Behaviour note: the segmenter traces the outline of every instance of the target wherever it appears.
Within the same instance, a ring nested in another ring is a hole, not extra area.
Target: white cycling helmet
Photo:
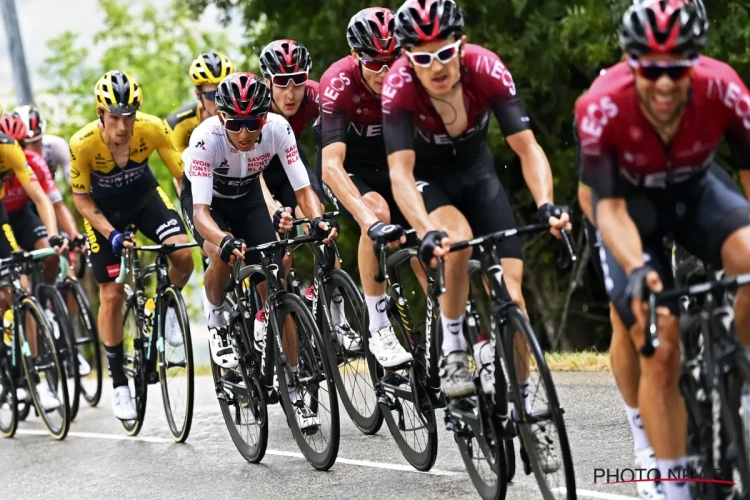
[[[28,138],[24,142],[32,142],[41,139],[46,129],[46,121],[42,116],[41,111],[33,104],[31,105],[25,105],[17,107],[13,112],[13,113],[21,118],[26,126],[28,133]]]

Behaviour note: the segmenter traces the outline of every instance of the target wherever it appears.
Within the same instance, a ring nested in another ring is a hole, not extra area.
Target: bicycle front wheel
[[[734,487],[739,494],[738,498],[748,498],[750,494],[750,465],[748,461],[748,450],[750,450],[750,410],[746,403],[750,389],[750,362],[743,348],[739,347],[734,350],[734,354],[723,361],[728,368],[725,376],[726,386],[726,398],[722,405],[722,431],[724,444],[726,448],[722,454],[722,471],[724,478],[731,480],[735,483]]]
[[[58,349],[44,312],[34,297],[23,297],[18,308],[19,317],[16,318],[22,357],[22,363],[29,390],[36,409],[51,436],[57,440],[66,438],[70,425],[70,411],[66,373],[64,365],[58,356]],[[57,406],[44,409],[39,391],[48,392],[47,403],[57,401]],[[34,352],[34,344],[36,348],[36,356]]]
[[[193,413],[194,395],[194,370],[192,344],[188,317],[183,298],[176,287],[168,286],[162,296],[163,314],[159,322],[159,341],[157,345],[159,356],[159,364],[160,382],[165,413],[172,437],[177,443],[186,442],[190,431]]]
[[[337,393],[330,364],[324,352],[325,346],[311,313],[299,297],[290,293],[285,293],[281,298],[277,316],[278,326],[284,330],[274,334],[282,336],[283,354],[277,351],[276,364],[278,377],[281,388],[279,392],[288,423],[300,449],[310,464],[318,470],[328,470],[335,462],[338,453],[340,433]]]
[[[129,386],[137,416],[135,420],[121,422],[127,434],[131,436],[138,435],[144,423],[148,388],[146,375],[147,369],[146,347],[148,343],[148,337],[142,334],[142,328],[138,320],[138,304],[131,289],[126,284],[125,291],[125,310],[123,316],[123,333],[124,367],[125,374],[130,378]]]
[[[103,371],[101,350],[96,319],[93,314],[87,297],[79,282],[73,279],[68,278],[63,289],[67,291],[73,302],[71,313],[71,320],[78,352],[89,367],[88,373],[82,371],[81,380],[81,395],[90,407],[96,407],[100,401],[102,390]]]
[[[534,474],[544,499],[549,500],[562,499],[573,500],[577,499],[573,464],[563,414],[549,368],[529,321],[516,305],[507,309],[507,321],[503,337],[505,354],[515,415],[521,438],[522,453],[528,460],[528,466]]]
[[[15,434],[18,424],[18,405],[17,401],[16,388],[7,358],[3,359],[5,346],[0,345],[0,433],[3,437],[12,438]]]

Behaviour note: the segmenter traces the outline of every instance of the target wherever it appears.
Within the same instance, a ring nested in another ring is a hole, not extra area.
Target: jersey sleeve
[[[576,118],[576,136],[577,140],[576,151],[580,163],[579,167],[581,183],[591,188],[598,199],[622,197],[619,190],[619,172],[616,151],[610,141],[612,120],[601,120],[602,114],[595,111],[601,108],[595,105],[589,106],[592,93],[588,93],[577,101],[575,110]],[[614,106],[610,97],[605,95],[601,97],[594,96],[603,106]]]
[[[70,183],[70,158],[68,144],[63,138],[56,136],[48,136],[46,133],[43,140],[49,138],[50,157],[52,164],[48,164],[48,168],[53,167],[50,172],[59,166],[62,170],[66,180]]]
[[[727,115],[727,130],[725,134],[731,155],[731,164],[735,169],[746,170],[750,169],[750,93],[742,80],[732,68],[726,67],[727,73],[725,77],[726,89],[721,100]]]
[[[483,94],[494,114],[505,137],[530,129],[530,123],[528,115],[517,95],[516,85],[510,72],[499,57],[490,50],[474,47],[475,52],[466,62],[477,84],[476,87],[482,89]]]
[[[348,119],[348,103],[351,103],[352,94],[351,79],[338,65],[333,65],[322,77],[319,85],[320,93],[320,118],[322,138],[322,148],[334,143],[346,143],[346,138]]]
[[[388,155],[400,151],[414,150],[413,102],[415,102],[416,97],[413,87],[413,76],[405,66],[401,66],[397,64],[389,72],[384,83],[381,99],[384,141]]]
[[[9,166],[21,185],[24,186],[28,185],[31,181],[31,170],[27,167],[27,163],[25,155],[20,145],[19,145],[13,141],[7,144],[0,153],[3,155],[3,163]]]
[[[45,192],[53,203],[56,203],[62,200],[62,196],[57,186],[46,162],[40,155],[34,155],[27,158],[28,164],[32,169],[36,178]]]
[[[169,128],[171,141],[175,149],[179,151],[183,151],[188,148],[190,137],[190,132],[187,127],[181,126],[182,122],[176,123],[173,127],[170,121],[171,117],[164,120],[165,127]]]
[[[89,161],[82,143],[81,131],[70,139],[69,149],[70,157],[70,184],[73,193],[79,195],[90,195],[91,189],[91,174]]]
[[[289,126],[280,121],[274,123],[274,141],[275,153],[282,165],[289,180],[291,186],[296,191],[310,185],[309,177],[305,166],[301,159],[300,152],[297,145],[297,141]]]
[[[191,184],[191,191],[194,204],[203,204],[210,205],[213,197],[213,167],[219,164],[216,153],[211,141],[205,138],[211,136],[210,132],[204,134],[199,128],[191,135],[190,144],[183,154],[183,158],[187,167],[187,174]]]
[[[180,153],[173,142],[171,129],[168,124],[159,122],[154,124],[153,127],[155,138],[156,149],[173,177],[177,179],[181,178],[183,174],[184,166]]]

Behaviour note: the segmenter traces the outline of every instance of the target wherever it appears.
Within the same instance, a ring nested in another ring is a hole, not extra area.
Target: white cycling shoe
[[[80,354],[79,352],[77,356],[79,365],[79,376],[84,377],[91,373],[91,367],[84,357]]]
[[[168,344],[173,347],[181,347],[184,342],[181,328],[174,309],[170,307],[167,310],[165,321],[165,326],[164,330],[165,338]]]
[[[60,407],[61,403],[55,394],[51,390],[47,382],[41,382],[36,385],[37,401],[44,411],[51,411]]]
[[[238,366],[238,359],[230,338],[229,338],[227,325],[217,328],[211,328],[209,336],[209,346],[213,362],[220,367],[231,369]]]
[[[131,393],[129,386],[121,386],[114,389],[112,401],[112,410],[115,417],[120,420],[125,421],[131,421],[137,419],[137,412],[134,406]]]
[[[385,368],[390,368],[398,366],[413,360],[411,353],[407,352],[399,342],[391,325],[387,324],[380,327],[374,332],[372,332],[369,344],[370,351],[375,357],[381,366]]]
[[[666,500],[661,482],[636,482],[637,492],[641,499],[648,500]],[[635,469],[644,469],[648,471],[657,469],[657,464],[655,455],[653,449],[650,447],[635,453]]]

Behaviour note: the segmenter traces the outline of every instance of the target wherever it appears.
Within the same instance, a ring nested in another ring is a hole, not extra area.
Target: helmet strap
[[[364,76],[363,67],[361,61],[360,62],[358,58],[359,73],[360,72],[361,79],[364,84],[371,93],[375,96],[379,98],[380,98],[380,94],[379,94],[372,89],[372,88],[368,83]]]

